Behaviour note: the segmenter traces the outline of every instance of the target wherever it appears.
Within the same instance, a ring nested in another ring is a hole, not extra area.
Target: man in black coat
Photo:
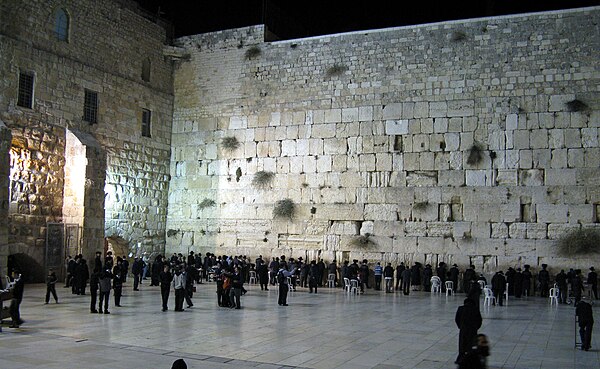
[[[547,268],[547,264],[542,264],[542,269],[539,273],[538,276],[538,280],[540,284],[540,296],[543,297],[548,297],[548,293],[550,278],[549,273],[546,268]]]
[[[132,265],[132,273],[134,278],[133,289],[135,291],[139,291],[139,285],[141,281],[141,277],[143,270],[143,261],[140,257],[136,257]]]
[[[522,291],[525,296],[530,296],[532,274],[530,270],[530,265],[526,264],[525,266],[524,264],[523,279],[523,286]]]
[[[20,316],[20,305],[22,301],[23,297],[24,289],[24,280],[22,276],[19,271],[15,271],[14,276],[13,297],[10,304],[9,311],[12,321],[10,328],[19,328],[20,325],[24,323]]]
[[[446,263],[441,261],[436,269],[436,274],[440,279],[441,283],[442,293],[446,291],[445,281],[446,283],[447,276]],[[456,289],[456,286],[452,287]]]
[[[403,261],[396,267],[396,290],[400,290],[402,287],[402,275],[404,271],[406,268]]]
[[[476,281],[476,275],[474,265],[470,265],[465,271],[463,277],[463,292],[467,294],[469,293],[469,290],[471,285],[471,281]]]
[[[456,363],[460,363],[463,357],[476,343],[477,333],[482,324],[482,318],[480,312],[475,303],[472,299],[468,298],[464,300],[463,306],[458,307],[455,317],[455,322],[459,330],[459,349]]]
[[[567,304],[568,293],[567,274],[563,271],[565,270],[562,270],[556,275],[555,280],[558,286],[559,292],[558,302],[563,304]]]
[[[591,348],[591,342],[593,325],[594,321],[592,308],[590,304],[582,300],[577,303],[576,308],[576,316],[578,317],[579,331],[582,344],[581,349],[587,351]]]
[[[170,290],[172,280],[172,276],[170,272],[170,268],[168,264],[163,265],[163,270],[160,274],[159,277],[161,289],[162,305],[162,311],[164,312],[168,310],[168,301]]]
[[[497,301],[500,306],[503,306],[503,301],[504,293],[506,289],[506,279],[502,271],[498,271],[492,278],[491,282],[492,290]]]
[[[590,272],[588,273],[587,282],[590,286],[593,294],[593,298],[597,300],[598,298],[598,292],[597,288],[598,284],[598,276],[596,272],[595,271],[594,267],[589,267]]]
[[[516,298],[520,298],[522,296],[523,286],[523,275],[521,271],[521,268],[517,268],[515,273],[514,276],[514,293]]]
[[[448,273],[449,275],[449,280],[453,282],[453,287],[456,293],[459,289],[458,281],[460,272],[459,271],[457,264],[453,264]]]

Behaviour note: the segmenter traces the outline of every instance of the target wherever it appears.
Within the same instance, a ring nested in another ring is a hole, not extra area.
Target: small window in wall
[[[17,106],[23,107],[31,109],[33,106],[34,80],[34,73],[30,72],[20,72],[19,77],[18,91]]]
[[[98,93],[94,91],[89,90],[85,89],[84,105],[83,120],[90,123],[97,123],[98,113]]]
[[[142,123],[141,127],[142,131],[142,136],[145,137],[151,137],[151,111],[143,108],[142,113]]]
[[[56,11],[54,29],[55,35],[58,41],[63,41],[68,42],[68,38],[70,23],[70,19],[68,13],[63,9],[59,9]]]
[[[151,69],[151,62],[149,58],[142,60],[142,73],[141,77],[143,81],[148,82],[150,81]]]

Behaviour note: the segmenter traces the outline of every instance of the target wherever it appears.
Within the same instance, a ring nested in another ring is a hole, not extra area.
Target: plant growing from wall
[[[265,188],[269,186],[273,180],[275,176],[276,175],[272,172],[268,171],[260,171],[256,173],[255,174],[252,181],[252,185],[256,188]]]
[[[472,165],[476,165],[480,163],[483,159],[483,149],[482,145],[478,143],[474,143],[470,148],[469,150],[469,154],[467,160],[467,164]]]
[[[584,255],[596,253],[600,253],[600,230],[589,228],[583,228],[570,231],[558,239],[557,243],[558,247],[558,253],[562,256],[568,257],[580,255]]]
[[[167,237],[173,237],[179,233],[179,230],[171,229],[170,228],[167,232]]]
[[[287,218],[292,219],[295,214],[296,210],[296,206],[292,200],[288,198],[284,199],[276,202],[273,210],[273,214],[274,218]]]
[[[374,246],[376,246],[376,244],[372,237],[372,235],[368,233],[367,233],[363,235],[359,235],[354,237],[350,240],[349,245],[354,247],[361,248],[366,248]]]
[[[216,202],[215,201],[211,199],[205,198],[198,204],[198,208],[201,210],[206,208],[215,206],[216,204]]]
[[[348,67],[344,65],[339,64],[335,64],[327,69],[326,72],[326,78],[329,79],[333,77],[338,77],[344,74],[348,69]]]
[[[227,151],[233,151],[237,149],[240,145],[240,143],[236,137],[234,136],[227,136],[229,137],[224,137],[222,140],[222,147]]]
[[[466,40],[467,36],[465,32],[461,30],[456,30],[452,32],[450,36],[450,40],[453,42],[458,42]]]
[[[589,108],[587,104],[581,100],[575,99],[571,101],[570,101],[565,104],[568,112],[578,112],[587,110]]]
[[[258,46],[253,46],[249,48],[248,48],[245,53],[245,57],[248,61],[249,60],[253,59],[261,55],[262,51]]]
[[[413,209],[416,210],[424,210],[429,206],[429,202],[427,201],[422,201],[420,202],[415,202],[413,205]]]

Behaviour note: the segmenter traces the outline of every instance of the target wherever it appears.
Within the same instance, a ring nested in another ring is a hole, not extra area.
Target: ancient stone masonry
[[[10,153],[10,171],[0,167],[1,178],[11,178],[7,186],[0,180],[0,195],[9,202],[9,211],[0,206],[0,255],[26,253],[43,266],[47,222],[75,223],[80,226],[80,249],[88,259],[98,250],[103,250],[105,236],[118,237],[131,247],[132,252],[164,252],[170,151],[172,108],[172,60],[163,56],[163,47],[169,42],[165,28],[139,10],[134,2],[125,0],[77,1],[29,1],[8,0],[0,2],[0,117],[8,128],[9,149],[0,152],[0,160]],[[18,103],[20,79],[23,73],[32,76],[33,90],[32,107],[22,106]],[[84,102],[89,91],[97,97],[96,123],[84,117]],[[60,12],[68,18],[66,38],[61,40],[57,33],[57,16]],[[142,135],[142,116],[150,119],[149,131]]]
[[[0,119],[0,220],[8,218],[9,199],[9,183],[10,161],[9,151],[11,140],[11,133]],[[0,221],[0,274],[6,273],[5,268],[7,264],[8,250],[8,222],[4,221]]]
[[[571,228],[598,228],[600,148],[598,144],[600,63],[598,58],[600,7],[481,19],[351,33],[271,43],[262,42],[263,28],[259,26],[179,38],[175,45],[189,52],[189,59],[179,61],[174,74],[175,93],[166,252],[207,251],[221,253],[277,255],[382,261],[473,263],[488,270],[526,264],[588,267],[599,258],[562,259],[556,251],[556,240]],[[276,202],[290,198],[296,209],[289,217],[274,217]],[[256,176],[263,178],[257,187]]]

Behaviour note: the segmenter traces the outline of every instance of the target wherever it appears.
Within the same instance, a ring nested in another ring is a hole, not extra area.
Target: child
[[[53,269],[49,269],[46,279],[47,288],[45,300],[45,304],[49,304],[50,295],[51,293],[55,301],[58,305],[58,300],[55,285],[57,281],[57,277]]]

